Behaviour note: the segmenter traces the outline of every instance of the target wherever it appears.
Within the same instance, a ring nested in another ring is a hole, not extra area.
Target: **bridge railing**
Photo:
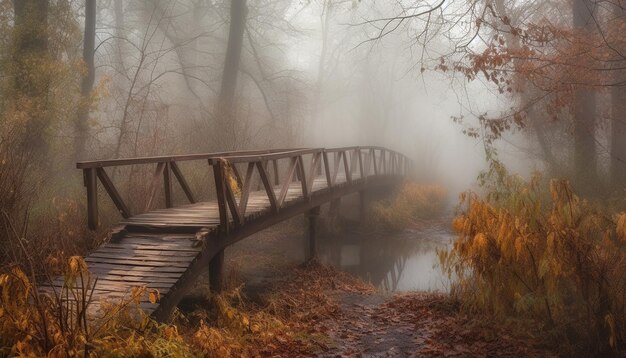
[[[331,149],[315,148],[257,150],[133,158],[94,161],[77,163],[77,168],[83,170],[84,182],[87,192],[88,226],[94,230],[98,225],[98,184],[101,184],[124,219],[134,216],[104,168],[134,165],[156,165],[151,182],[146,208],[151,208],[162,183],[165,208],[173,207],[173,180],[177,181],[189,203],[194,203],[198,201],[178,164],[183,161],[206,160],[213,170],[215,193],[218,203],[221,228],[227,230],[230,224],[241,225],[245,219],[250,193],[262,187],[269,200],[271,210],[278,212],[284,205],[293,182],[299,181],[303,200],[309,200],[314,186],[315,178],[321,176],[325,178],[325,185],[330,190],[339,185],[348,185],[358,180],[365,181],[371,175],[406,175],[410,169],[410,160],[400,153],[381,147],[347,147]],[[339,182],[341,176],[343,181]]]

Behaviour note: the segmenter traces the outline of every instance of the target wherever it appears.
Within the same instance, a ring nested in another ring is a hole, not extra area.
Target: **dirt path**
[[[416,337],[413,324],[399,320],[389,321],[385,319],[384,314],[381,310],[384,304],[388,302],[390,298],[377,294],[363,295],[351,293],[334,293],[334,297],[339,303],[341,314],[340,318],[329,333],[336,346],[323,353],[322,357],[351,356],[370,356],[397,357],[410,356],[416,349]]]
[[[335,346],[320,354],[321,357],[549,357],[555,354],[537,347],[537,341],[531,338],[515,338],[508,334],[506,329],[486,320],[481,320],[476,317],[470,318],[460,313],[447,296],[419,292],[386,296],[376,293],[363,295],[354,293],[334,292],[333,297],[339,302],[340,310],[339,318],[335,320],[329,333]]]
[[[514,337],[507,328],[480,317],[469,317],[463,314],[448,296],[425,293],[384,294],[357,278],[328,266],[316,263],[304,265],[292,261],[302,244],[289,229],[282,232],[266,232],[256,238],[227,252],[227,264],[233,271],[232,288],[241,287],[246,300],[232,302],[233,307],[250,321],[270,329],[261,339],[256,332],[244,329],[245,333],[234,335],[233,339],[240,347],[234,350],[246,356],[287,357],[542,357],[555,355],[538,347],[536,336]]]

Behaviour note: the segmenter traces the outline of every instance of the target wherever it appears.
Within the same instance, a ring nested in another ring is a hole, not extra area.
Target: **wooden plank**
[[[186,268],[191,260],[187,262],[160,261],[143,259],[135,258],[103,258],[87,256],[84,261],[91,265],[106,264],[111,264],[128,265],[136,267],[173,267]]]
[[[228,231],[228,221],[227,206],[225,197],[224,178],[224,171],[223,164],[219,159],[213,166],[213,170],[216,189],[216,193],[218,204],[219,211],[220,227],[221,231],[226,232]]]
[[[222,157],[248,155],[257,155],[277,153],[290,153],[294,151],[303,150],[307,148],[298,148],[294,149],[283,149],[261,150],[247,150],[222,152],[204,153],[177,155],[143,157],[116,159],[78,162],[75,166],[79,169],[102,167],[131,165],[155,163],[169,161],[182,161],[205,160]]]
[[[339,167],[341,163],[342,157],[342,152],[336,152],[334,156],[334,168],[332,176],[331,185],[333,185],[338,182],[336,181],[339,173]]]
[[[224,193],[228,207],[231,213],[231,217],[233,218],[235,225],[239,225],[243,224],[244,219],[239,210],[238,204],[236,201],[231,183],[231,181],[224,178]],[[230,164],[230,168],[234,168],[234,164]]]
[[[172,195],[172,187],[171,176],[170,163],[165,161],[164,165],[163,174],[164,194],[165,200],[165,204],[166,208],[172,208],[173,206]]]
[[[358,162],[360,178],[362,178],[363,179],[365,177],[362,157],[363,154],[360,148],[358,148],[356,153],[358,153]]]
[[[236,163],[230,163],[230,166],[229,166],[233,173],[235,177],[236,182],[239,188],[241,188],[242,184],[242,180],[239,172],[235,164]]]
[[[307,188],[309,193],[313,191],[313,187],[315,179],[317,175],[316,171],[320,163],[321,157],[321,153],[315,153],[312,158],[311,163],[309,175],[307,179],[307,184],[308,184]]]
[[[323,160],[326,182],[329,189],[332,189],[332,183],[333,185],[330,169],[330,165],[329,161],[328,154],[325,150],[322,155],[323,155]]]
[[[188,263],[192,261],[195,256],[166,256],[148,255],[144,256],[134,255],[120,255],[120,253],[116,253],[94,252],[87,257],[94,262],[106,262],[106,259],[124,260],[144,262],[155,262]]]
[[[349,165],[348,161],[347,152],[343,151],[345,152],[342,152],[344,160],[344,168],[346,181],[349,183],[351,183],[351,174]]]
[[[83,170],[85,185],[87,193],[88,224],[88,226],[91,230],[95,230],[98,226],[98,214],[97,181],[97,175],[95,169],[87,169]]]
[[[115,255],[123,255],[128,256],[132,255],[135,257],[149,257],[153,256],[166,257],[195,257],[198,253],[198,251],[190,251],[192,250],[186,252],[182,251],[156,250],[149,250],[121,248],[116,248],[104,246],[94,251],[91,255],[100,254]]]
[[[173,278],[161,277],[134,276],[125,275],[102,274],[94,276],[98,279],[98,283],[102,280],[107,280],[127,282],[131,284],[135,282],[152,283],[160,283],[173,285],[178,281],[178,277]]]
[[[309,189],[308,191],[307,179],[304,167],[303,157],[301,155],[297,157],[297,162],[298,162],[297,166],[297,170],[300,175],[300,179],[302,191],[302,194],[305,199],[308,199],[310,196]]]
[[[278,161],[279,160],[275,159],[273,161],[272,159],[273,167],[274,181],[274,185],[279,185],[280,183],[279,173],[278,166]]]
[[[247,166],[245,181],[242,188],[241,195],[239,203],[239,210],[242,216],[245,216],[248,201],[252,185],[252,178],[254,167],[254,163],[250,162]]]
[[[286,178],[281,188],[278,196],[277,203],[278,207],[282,207],[286,197],[296,170],[297,165],[297,161],[295,157],[291,158]]]
[[[167,266],[159,267],[157,268],[149,266],[138,266],[134,267],[129,265],[110,263],[99,262],[89,266],[90,271],[93,269],[95,271],[103,269],[107,269],[121,271],[134,272],[150,272],[157,273],[155,272],[168,273],[177,273],[181,274],[186,271],[186,268]]]
[[[179,243],[175,241],[169,242],[163,242],[147,241],[141,238],[131,238],[125,237],[122,241],[118,242],[111,242],[107,243],[105,247],[131,249],[135,248],[139,248],[143,250],[179,250],[186,251],[197,250],[199,251],[200,249],[193,246],[199,242],[191,239],[183,243]]]
[[[191,190],[178,165],[175,161],[171,161],[173,162],[170,162],[170,167],[173,173],[186,196],[189,202],[192,203],[196,203],[196,201]]]
[[[183,274],[180,272],[163,272],[161,271],[157,272],[153,270],[149,271],[135,271],[112,269],[108,269],[100,267],[89,268],[89,270],[92,274],[96,276],[103,275],[122,275],[125,277],[134,277],[139,279],[164,278],[172,279],[177,280]]]
[[[261,162],[257,162],[257,169],[261,178],[266,193],[271,207],[274,212],[278,212],[279,208],[277,204],[277,201],[275,193],[270,182],[266,171],[263,164]]]
[[[125,203],[104,169],[105,168],[97,168],[96,171],[98,177],[100,181],[120,213],[124,218],[128,218],[131,216],[131,212]]]
[[[350,173],[351,175],[355,172],[358,161],[357,156],[357,149],[353,149],[355,150],[350,151]]]
[[[165,166],[165,162],[159,162],[156,168],[151,181],[148,200],[146,204],[145,211],[149,211],[151,208],[157,192],[157,185],[160,180],[160,178],[163,174]]]

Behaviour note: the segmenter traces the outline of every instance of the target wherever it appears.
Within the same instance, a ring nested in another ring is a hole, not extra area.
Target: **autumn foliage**
[[[558,345],[568,354],[595,354],[621,350],[626,339],[626,282],[623,278],[626,273],[626,253],[623,246],[626,241],[626,213],[612,212],[604,206],[598,206],[576,195],[565,180],[552,180],[548,185],[535,175],[529,183],[515,176],[504,175],[499,177],[483,199],[473,192],[461,195],[461,204],[464,209],[456,218],[453,225],[459,237],[451,251],[439,253],[443,266],[457,280],[452,292],[459,297],[467,309],[480,312],[488,312],[499,317],[509,317],[529,319],[541,323],[546,341]]]

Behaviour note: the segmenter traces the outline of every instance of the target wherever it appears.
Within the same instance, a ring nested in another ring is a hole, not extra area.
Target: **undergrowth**
[[[337,289],[353,292],[373,292],[372,287],[351,276],[314,262],[305,267],[297,267],[291,270],[289,275],[277,283],[257,302],[252,302],[243,295],[240,287],[232,288],[222,294],[207,296],[207,304],[190,314],[176,313],[173,324],[158,323],[142,311],[139,304],[147,299],[151,302],[158,302],[159,294],[144,287],[133,288],[126,297],[114,302],[96,302],[92,301],[93,287],[97,288],[97,280],[90,276],[86,262],[76,255],[63,263],[63,276],[54,282],[55,289],[39,283],[34,274],[28,274],[18,266],[7,267],[0,275],[0,356],[100,357],[186,357],[311,356],[330,345],[329,339],[318,323],[337,316],[339,309],[326,292]]]
[[[482,197],[474,193],[466,193],[461,195],[461,207],[465,208],[455,219],[453,225],[458,237],[451,252],[440,252],[441,265],[456,281],[451,290],[461,301],[465,309],[476,312],[486,312],[502,319],[530,319],[539,324],[542,338],[566,355],[608,355],[623,352],[626,339],[626,212],[616,212],[577,196],[565,180],[542,181],[537,174],[529,182],[508,174],[498,163],[494,163],[484,185],[488,192]]]
[[[445,189],[441,186],[436,184],[430,185],[425,185],[414,182],[407,181],[400,186],[394,193],[390,200],[385,200],[373,203],[369,212],[370,220],[367,220],[371,226],[378,229],[395,231],[404,229],[415,224],[418,220],[431,219],[440,217],[445,208],[447,193]]]

